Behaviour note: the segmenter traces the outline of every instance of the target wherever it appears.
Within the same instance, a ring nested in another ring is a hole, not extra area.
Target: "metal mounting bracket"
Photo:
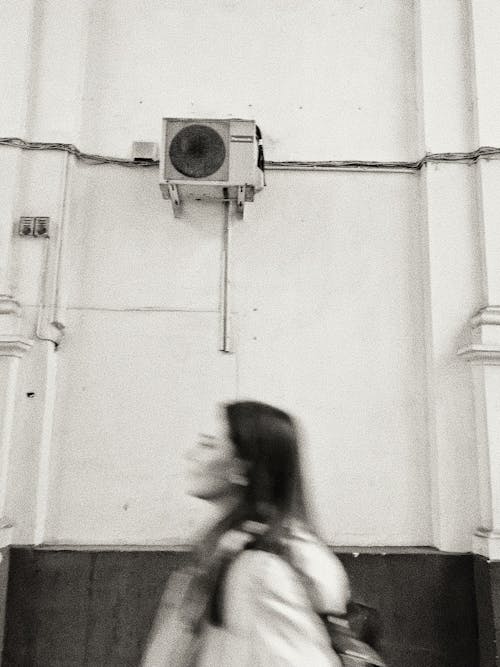
[[[237,187],[237,212],[239,217],[243,217],[244,213],[244,208],[246,197],[246,185],[242,185]]]
[[[181,209],[181,204],[178,189],[176,184],[168,183],[169,197],[171,201],[174,217],[180,217]]]

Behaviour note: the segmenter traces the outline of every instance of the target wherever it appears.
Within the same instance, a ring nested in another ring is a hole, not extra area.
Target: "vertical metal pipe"
[[[64,246],[64,235],[67,223],[69,188],[69,180],[71,159],[68,153],[64,153],[61,182],[61,193],[58,211],[58,218],[51,232],[51,237],[44,240],[46,244],[43,262],[39,308],[36,330],[37,339],[53,342],[57,348],[63,338],[64,324],[62,320],[64,309],[61,303],[61,295],[63,276],[61,268]]]
[[[229,251],[230,209],[230,203],[228,193],[228,188],[223,188],[224,217],[222,237],[221,270],[221,287],[220,310],[220,341],[219,350],[227,354],[229,351]]]
[[[65,287],[63,283],[64,279],[63,265],[65,250],[65,236],[67,232],[69,202],[70,192],[70,185],[73,163],[73,159],[66,152],[66,158],[63,167],[63,172],[61,194],[61,198],[59,206],[58,238],[55,273],[55,281],[52,301],[53,309],[52,323],[62,330],[64,327],[64,303],[62,297],[62,292]]]

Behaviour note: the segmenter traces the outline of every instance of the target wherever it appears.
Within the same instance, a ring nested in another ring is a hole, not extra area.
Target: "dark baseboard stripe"
[[[137,665],[165,583],[174,570],[188,561],[190,555],[184,550],[126,550],[68,549],[56,544],[39,548],[15,548],[11,549],[4,656],[4,666],[21,664],[100,665],[124,667]],[[447,554],[424,548],[410,549],[377,548],[368,550],[349,547],[344,550],[335,548],[349,575],[354,598],[377,607],[383,622],[382,644],[390,667],[479,667],[474,570],[474,557],[469,554]]]

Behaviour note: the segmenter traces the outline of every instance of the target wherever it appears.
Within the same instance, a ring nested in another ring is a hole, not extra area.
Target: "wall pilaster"
[[[473,551],[492,560],[500,560],[500,304],[500,228],[498,224],[498,214],[500,210],[500,194],[498,186],[500,175],[500,161],[482,159],[476,167],[476,201],[482,271],[482,305],[468,321],[468,334],[466,344],[461,346],[458,353],[460,359],[471,361],[474,389],[480,500],[480,521],[473,538]],[[478,144],[482,146],[500,146],[500,125],[497,112],[500,99],[500,58],[498,54],[498,26],[500,22],[500,6],[493,0],[470,3],[470,11],[474,73],[474,86],[476,95]]]
[[[433,536],[435,546],[446,551],[470,551],[470,537],[477,521],[477,483],[475,475],[474,409],[469,369],[456,359],[457,335],[470,315],[481,304],[481,270],[477,247],[475,193],[476,179],[473,165],[454,163],[428,164],[421,172],[421,201],[420,222],[422,231],[423,269],[425,297],[427,388]],[[416,13],[418,102],[420,107],[420,154],[471,151],[476,147],[475,114],[471,84],[473,77],[473,63],[470,57],[470,20],[464,4],[449,0],[437,3],[432,0],[419,0]]]

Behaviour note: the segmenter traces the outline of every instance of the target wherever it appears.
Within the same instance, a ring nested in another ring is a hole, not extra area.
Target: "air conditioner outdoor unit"
[[[204,199],[235,200],[242,215],[245,201],[253,201],[255,192],[263,188],[263,158],[259,132],[254,121],[237,119],[199,119],[165,118],[163,122],[163,131],[160,155],[160,187],[164,198],[171,200],[175,216],[179,214],[181,201],[185,198]]]

